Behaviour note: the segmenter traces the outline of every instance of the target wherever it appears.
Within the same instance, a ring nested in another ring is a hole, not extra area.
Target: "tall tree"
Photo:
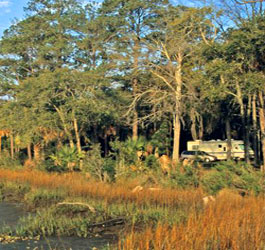
[[[209,9],[198,9],[182,7],[171,7],[171,11],[166,13],[161,20],[161,33],[153,37],[148,44],[149,60],[149,69],[155,78],[159,79],[162,89],[168,93],[165,96],[172,107],[167,109],[167,112],[171,111],[173,126],[173,162],[179,162],[179,152],[181,125],[181,121],[183,117],[183,113],[185,108],[183,101],[183,96],[189,89],[189,83],[191,80],[190,70],[196,71],[197,70],[194,58],[203,39],[207,39],[212,29],[211,22],[206,19],[206,14],[209,13]],[[159,100],[166,100],[155,95],[155,93],[159,93],[159,91],[152,91],[152,95]]]
[[[108,49],[111,55],[111,59],[115,62],[116,68],[111,74],[116,74],[117,70],[119,71],[118,75],[123,79],[125,88],[131,92],[132,98],[136,97],[140,82],[140,70],[143,63],[142,57],[143,49],[143,39],[156,29],[157,18],[159,14],[158,10],[167,6],[168,0],[150,0],[146,1],[140,0],[133,1],[115,0],[105,0],[102,5],[101,14],[105,16],[106,31],[116,35],[113,38],[108,44],[109,48]],[[139,112],[138,103],[134,101],[134,106],[132,114],[132,137],[136,140],[138,136],[138,130]]]

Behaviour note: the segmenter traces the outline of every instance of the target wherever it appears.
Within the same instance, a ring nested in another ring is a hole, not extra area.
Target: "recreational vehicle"
[[[207,141],[197,140],[195,141],[188,141],[187,144],[187,150],[193,150],[203,151],[217,157],[218,160],[227,160],[228,150],[227,140],[213,140]],[[232,140],[231,142],[232,146],[231,151],[231,157],[235,159],[244,159],[245,157],[244,146],[244,142],[241,140]],[[254,151],[250,148],[249,147],[249,152],[250,158],[254,158]]]

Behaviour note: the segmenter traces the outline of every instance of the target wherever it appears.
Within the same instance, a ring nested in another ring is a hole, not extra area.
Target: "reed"
[[[198,189],[189,191],[165,188],[151,191],[147,189],[137,193],[132,192],[133,188],[137,184],[135,180],[123,182],[108,184],[85,179],[83,175],[77,173],[65,174],[51,174],[38,171],[11,170],[3,169],[0,172],[0,183],[2,183],[1,191],[5,192],[7,187],[12,187],[12,193],[16,193],[16,188],[23,187],[27,187],[23,193],[23,201],[28,209],[36,211],[36,216],[24,218],[17,229],[16,234],[21,236],[44,235],[54,235],[52,234],[85,236],[89,235],[89,225],[98,222],[114,218],[125,218],[124,232],[128,230],[132,225],[140,230],[147,225],[151,225],[155,226],[158,223],[168,223],[171,225],[187,220],[189,213],[194,210],[198,211],[202,209],[202,191]],[[58,217],[59,212],[57,204],[63,201],[73,203],[79,203],[88,204],[95,209],[96,213],[84,212],[85,211],[78,212],[76,207],[72,208],[68,206],[64,209],[62,214]]]
[[[265,220],[264,216],[265,208],[265,201],[263,197],[241,197],[229,191],[227,191],[218,197],[216,202],[206,207],[201,214],[192,213],[186,222],[170,226],[166,224],[158,224],[155,229],[150,227],[145,229],[142,233],[132,231],[125,239],[119,242],[118,248],[123,250],[130,249],[155,249],[159,250],[166,249],[178,249],[185,250],[189,249],[200,250],[213,249],[223,250],[228,249],[235,250],[264,249],[265,243]]]
[[[171,206],[180,208],[185,207],[194,207],[201,203],[203,193],[201,189],[181,190],[169,188],[153,191],[147,189],[140,192],[132,193],[133,186],[129,181],[125,184],[116,183],[109,184],[100,182],[96,182],[92,180],[86,180],[81,174],[77,173],[65,174],[61,175],[57,174],[51,174],[39,171],[28,171],[22,170],[18,171],[14,171],[6,169],[1,169],[0,174],[0,181],[9,181],[21,184],[27,184],[33,188],[43,188],[55,190],[58,189],[63,189],[68,196],[72,196],[89,197],[95,199],[102,199],[109,203],[116,202],[122,203],[127,202],[133,202],[137,205],[143,205],[147,206],[151,204],[158,206]]]

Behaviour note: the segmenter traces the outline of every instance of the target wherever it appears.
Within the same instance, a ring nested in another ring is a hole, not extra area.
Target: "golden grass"
[[[34,188],[57,189],[62,189],[71,196],[77,196],[102,200],[108,203],[115,202],[125,203],[132,202],[136,205],[142,206],[155,205],[169,208],[173,208],[177,207],[185,209],[188,207],[195,209],[189,209],[190,214],[188,219],[184,222],[172,226],[159,224],[154,228],[147,228],[142,232],[132,229],[131,233],[118,243],[118,248],[124,250],[150,249],[161,250],[177,249],[184,250],[200,250],[213,249],[224,250],[228,249],[235,250],[245,250],[264,249],[265,245],[265,201],[263,197],[242,197],[228,190],[224,191],[216,197],[216,201],[211,203],[199,212],[197,208],[202,206],[202,202],[203,192],[199,189],[189,190],[165,189],[154,191],[145,190],[138,193],[131,192],[137,183],[134,181],[130,181],[113,184],[100,183],[85,179],[80,173],[62,174],[50,174],[38,171],[13,170],[1,169],[0,174],[0,180],[5,181],[11,181],[16,183],[27,184]]]
[[[0,174],[0,180],[5,180],[20,183],[26,183],[35,188],[46,188],[54,189],[61,188],[71,196],[79,196],[99,199],[103,199],[107,202],[134,202],[135,204],[144,205],[152,204],[160,206],[194,206],[200,202],[201,202],[203,194],[201,190],[197,189],[188,191],[172,189],[165,189],[154,191],[146,190],[136,193],[131,192],[136,182],[129,183],[131,182],[113,184],[109,184],[97,182],[90,180],[86,180],[80,173],[62,174],[51,174],[35,170],[31,171],[22,170],[20,171],[16,170],[16,171],[5,169],[1,169]]]
[[[187,222],[170,227],[166,225],[158,225],[155,229],[147,228],[144,232],[136,233],[132,230],[132,233],[125,238],[125,240],[119,242],[118,249],[129,250],[145,249],[166,250],[172,249],[189,250],[202,250],[206,249],[215,250],[225,250],[229,249],[234,250],[252,250],[265,249],[265,200],[261,197],[249,197],[243,198],[227,191],[219,196],[215,202],[205,208],[201,214],[191,214]]]

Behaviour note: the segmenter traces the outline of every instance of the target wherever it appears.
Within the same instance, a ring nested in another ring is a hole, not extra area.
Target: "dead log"
[[[116,219],[112,219],[97,223],[92,224],[88,226],[89,228],[102,227],[104,228],[114,226],[121,225],[125,223],[125,219],[123,218],[114,218]]]
[[[84,206],[88,208],[92,213],[95,213],[96,212],[95,208],[88,204],[79,202],[60,202],[62,203],[58,203],[57,206],[68,205],[73,205]]]

